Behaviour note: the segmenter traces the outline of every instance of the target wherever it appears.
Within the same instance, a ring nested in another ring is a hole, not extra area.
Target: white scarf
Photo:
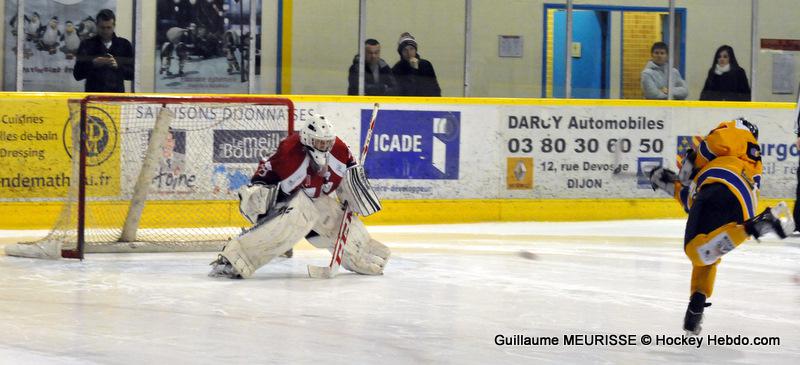
[[[725,66],[721,66],[718,64],[716,64],[714,74],[721,75],[726,72],[730,71],[730,64],[726,64]]]

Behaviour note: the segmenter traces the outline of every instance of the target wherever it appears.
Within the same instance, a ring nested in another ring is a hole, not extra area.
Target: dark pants
[[[793,217],[795,222],[800,222],[800,206],[797,205],[800,203],[800,164],[799,164],[797,173],[796,198],[796,199],[793,211]],[[797,227],[796,230],[798,230]]]
[[[696,236],[700,234],[707,234],[724,225],[733,222],[740,223],[744,222],[741,204],[734,194],[724,185],[720,183],[715,183],[703,186],[695,198],[689,213],[685,230],[684,247]]]

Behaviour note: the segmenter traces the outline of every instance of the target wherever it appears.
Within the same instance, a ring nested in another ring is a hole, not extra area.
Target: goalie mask
[[[331,123],[322,115],[313,115],[306,126],[300,132],[300,137],[301,143],[305,146],[308,153],[318,166],[325,166],[327,162],[328,153],[331,149],[335,141],[336,137],[333,131]]]

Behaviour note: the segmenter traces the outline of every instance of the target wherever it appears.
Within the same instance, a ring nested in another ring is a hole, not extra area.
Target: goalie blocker
[[[345,177],[342,182],[338,191],[339,196],[342,201],[347,201],[353,211],[363,216],[368,216],[381,210],[381,205],[379,199],[370,185],[365,173],[363,166],[357,165],[348,169]]]

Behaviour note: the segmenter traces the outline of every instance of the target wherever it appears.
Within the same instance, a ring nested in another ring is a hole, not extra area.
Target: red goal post
[[[17,256],[47,258],[84,258],[85,252],[145,252],[206,251],[217,250],[247,223],[238,214],[236,190],[248,182],[260,159],[273,153],[279,141],[294,131],[294,105],[288,98],[247,96],[155,96],[91,95],[82,99],[69,101],[72,132],[64,130],[64,143],[72,158],[71,184],[59,219],[48,236],[40,241],[7,245],[6,254]]]

